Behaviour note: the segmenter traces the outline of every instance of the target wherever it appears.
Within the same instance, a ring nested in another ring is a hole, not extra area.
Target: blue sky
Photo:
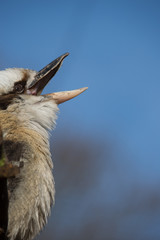
[[[71,52],[65,60],[62,67],[53,80],[46,88],[44,92],[50,92],[62,90],[68,90],[86,86],[90,87],[84,94],[60,107],[60,113],[56,130],[56,134],[66,128],[80,135],[102,140],[104,142],[110,141],[116,143],[118,149],[115,155],[121,154],[128,157],[128,175],[134,177],[136,174],[136,181],[155,185],[160,179],[160,130],[160,52],[160,1],[136,1],[50,1],[2,1],[0,9],[0,26],[1,30],[0,47],[0,69],[11,67],[22,67],[38,70],[58,56],[66,52]]]

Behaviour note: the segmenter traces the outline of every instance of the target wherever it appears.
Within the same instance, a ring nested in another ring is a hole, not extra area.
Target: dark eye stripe
[[[14,89],[13,92],[16,93],[23,93],[25,89],[26,84],[26,80],[22,80],[18,82],[17,81],[14,85]]]
[[[16,84],[14,87],[14,91],[17,93],[21,93],[24,92],[24,86],[23,85],[19,83],[20,84]]]

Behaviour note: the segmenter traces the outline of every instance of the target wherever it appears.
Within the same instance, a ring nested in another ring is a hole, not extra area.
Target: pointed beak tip
[[[83,92],[87,90],[88,88],[89,87],[84,87],[80,89],[83,91]]]
[[[58,58],[60,58],[64,59],[65,58],[71,53],[67,52],[65,53]]]
[[[82,87],[84,88],[75,89],[77,90],[72,90],[72,92],[73,92],[78,95],[75,96],[77,96],[79,95],[88,89],[88,87]]]

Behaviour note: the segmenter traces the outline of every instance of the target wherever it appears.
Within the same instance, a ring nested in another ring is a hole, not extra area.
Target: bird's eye
[[[22,93],[24,90],[23,86],[21,84],[17,84],[17,86],[16,84],[14,88],[16,92],[17,93]]]

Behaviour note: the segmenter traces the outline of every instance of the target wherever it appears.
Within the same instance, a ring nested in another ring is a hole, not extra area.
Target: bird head
[[[2,111],[11,116],[16,116],[18,123],[32,128],[36,131],[40,127],[44,128],[48,130],[54,125],[56,118],[56,114],[58,109],[58,105],[77,96],[88,88],[81,88],[76,90],[68,91],[58,92],[42,95],[41,94],[44,88],[56,73],[59,69],[65,57],[69,55],[66,53],[56,59],[50,63],[38,72],[33,70],[18,68],[13,68],[0,71],[0,112]]]

